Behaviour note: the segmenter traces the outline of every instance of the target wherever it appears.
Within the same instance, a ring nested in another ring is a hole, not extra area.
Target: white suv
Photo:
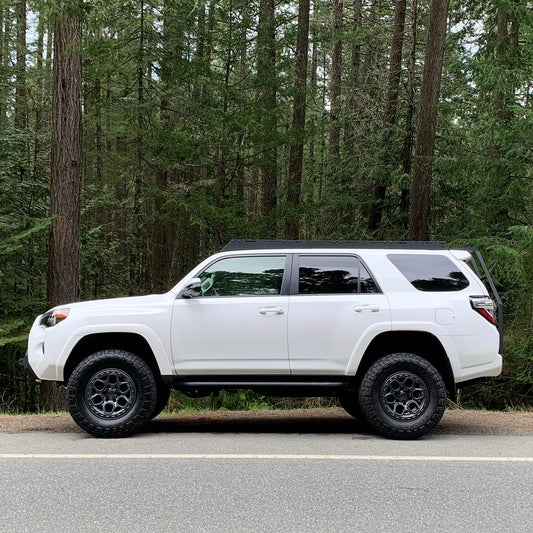
[[[242,241],[234,241],[196,267],[167,294],[74,303],[56,307],[38,317],[31,330],[25,363],[37,378],[66,384],[69,411],[78,425],[94,435],[109,437],[130,435],[159,413],[168,401],[171,387],[197,397],[227,389],[248,388],[268,395],[297,396],[335,395],[350,414],[363,418],[381,434],[394,438],[418,437],[435,427],[444,413],[447,391],[453,398],[457,387],[482,377],[499,375],[502,365],[500,334],[496,324],[493,302],[478,275],[479,271],[468,250],[448,250],[443,243],[428,242],[272,241]]]

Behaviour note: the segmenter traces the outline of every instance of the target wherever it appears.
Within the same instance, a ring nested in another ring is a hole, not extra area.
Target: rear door
[[[366,266],[355,254],[310,254],[295,255],[290,291],[289,336],[289,354],[291,374],[344,374],[357,344],[364,336],[390,330],[390,309],[387,297],[382,293]]]

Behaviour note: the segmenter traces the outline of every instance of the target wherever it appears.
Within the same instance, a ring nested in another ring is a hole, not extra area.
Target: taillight
[[[494,302],[489,297],[485,296],[470,296],[470,301],[472,308],[492,324],[496,324],[494,312]]]

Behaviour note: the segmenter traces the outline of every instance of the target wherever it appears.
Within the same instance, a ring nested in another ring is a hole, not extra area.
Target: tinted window
[[[391,261],[410,282],[416,288],[421,291],[433,291],[437,292],[448,291],[458,291],[465,288],[470,284],[464,275],[450,259],[444,256],[440,255],[404,254],[391,254],[387,256]]]
[[[359,278],[360,280],[360,293],[378,293],[379,291],[376,284],[371,276],[363,264],[359,262],[360,264]]]
[[[280,294],[285,262],[285,256],[267,257],[235,257],[220,260],[209,267],[199,276],[202,281],[202,296],[228,296],[251,295],[273,295]]]
[[[375,284],[368,272],[356,257],[350,256],[299,256],[299,271],[298,294],[326,294],[349,293],[358,293],[361,285],[362,292],[378,292]],[[360,284],[360,267],[364,281]]]

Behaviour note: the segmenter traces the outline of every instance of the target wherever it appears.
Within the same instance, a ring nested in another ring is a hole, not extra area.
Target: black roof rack
[[[446,243],[442,241],[360,241],[338,240],[324,241],[326,240],[282,240],[246,239],[236,239],[231,241],[220,251],[255,250],[282,249],[297,248],[303,249],[318,248],[329,248],[333,249],[338,248],[373,249],[405,249],[428,250],[436,250],[447,249]]]

